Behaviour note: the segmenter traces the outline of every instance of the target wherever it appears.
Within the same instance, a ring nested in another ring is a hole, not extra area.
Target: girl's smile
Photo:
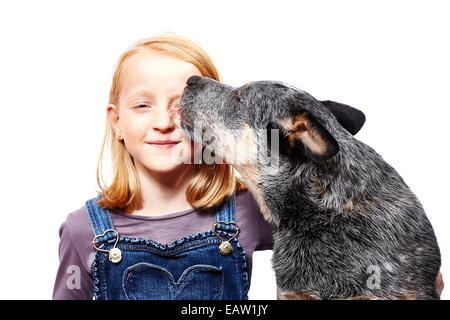
[[[147,142],[147,144],[149,144],[151,146],[164,149],[170,149],[182,141],[163,140],[155,140],[157,141]]]

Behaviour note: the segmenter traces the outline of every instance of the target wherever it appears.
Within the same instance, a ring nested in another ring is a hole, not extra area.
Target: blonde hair
[[[115,134],[107,118],[105,126],[105,132],[97,168],[97,182],[101,190],[99,192],[104,197],[97,203],[106,208],[118,208],[127,213],[131,213],[135,210],[142,207],[142,197],[138,178],[133,158],[128,152],[123,141],[117,139]],[[209,56],[198,43],[173,33],[164,33],[152,37],[140,40],[133,44],[120,56],[114,72],[109,97],[109,103],[117,105],[120,92],[120,78],[124,65],[128,58],[143,50],[152,49],[178,58],[193,64],[204,76],[220,81],[218,72]],[[205,209],[218,205],[226,198],[230,197],[236,189],[237,192],[248,189],[240,178],[235,176],[234,168],[229,164],[223,163],[210,165],[204,164],[198,165],[196,174],[188,186],[186,193],[187,200],[193,207]],[[106,140],[109,140],[112,164],[113,178],[110,186],[103,186],[100,179]]]

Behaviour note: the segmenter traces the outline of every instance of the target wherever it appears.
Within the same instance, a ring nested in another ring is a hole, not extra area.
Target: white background
[[[1,228],[0,241],[0,299],[51,299],[58,262],[58,229],[68,214],[84,205],[84,201],[96,195],[97,186],[95,172],[103,135],[106,105],[114,66],[120,54],[134,41],[165,31],[172,31],[199,41],[211,55],[227,84],[240,85],[253,80],[280,80],[301,88],[319,99],[330,99],[357,107],[367,115],[367,121],[357,138],[375,148],[402,176],[421,201],[435,229],[442,253],[442,272],[445,280],[450,283],[449,187],[449,141],[450,9],[447,1],[229,1],[40,1],[1,1],[0,6],[0,129],[2,144],[0,163]],[[271,250],[254,254],[254,267],[250,299],[275,299],[275,282],[270,266]],[[445,289],[441,297],[448,300],[450,289]]]

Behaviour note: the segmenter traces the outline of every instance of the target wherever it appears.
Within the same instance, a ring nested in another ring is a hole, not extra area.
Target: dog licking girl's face
[[[297,164],[312,161],[328,160],[339,152],[339,141],[341,137],[356,134],[365,123],[365,116],[361,111],[346,105],[331,101],[319,101],[307,93],[282,82],[272,81],[255,81],[236,88],[205,77],[195,76],[189,78],[181,99],[181,125],[185,132],[198,143],[207,144],[208,148],[218,157],[232,164],[243,160],[247,164],[254,166],[265,162],[261,155],[266,157],[274,142],[272,132],[278,130],[279,157],[288,157]]]

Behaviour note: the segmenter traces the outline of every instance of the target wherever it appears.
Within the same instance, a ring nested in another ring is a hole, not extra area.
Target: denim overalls
[[[245,252],[236,237],[240,230],[235,223],[235,206],[236,196],[234,193],[229,201],[225,201],[216,208],[215,223],[211,230],[187,236],[170,244],[161,244],[151,240],[139,238],[121,237],[115,230],[108,210],[101,207],[96,202],[101,199],[101,195],[87,201],[86,206],[90,222],[96,236],[92,243],[97,250],[92,269],[94,284],[94,298],[99,300],[110,299],[136,300],[140,299],[175,300],[194,299],[211,300],[215,299],[230,300],[248,299],[248,289],[249,285]]]

